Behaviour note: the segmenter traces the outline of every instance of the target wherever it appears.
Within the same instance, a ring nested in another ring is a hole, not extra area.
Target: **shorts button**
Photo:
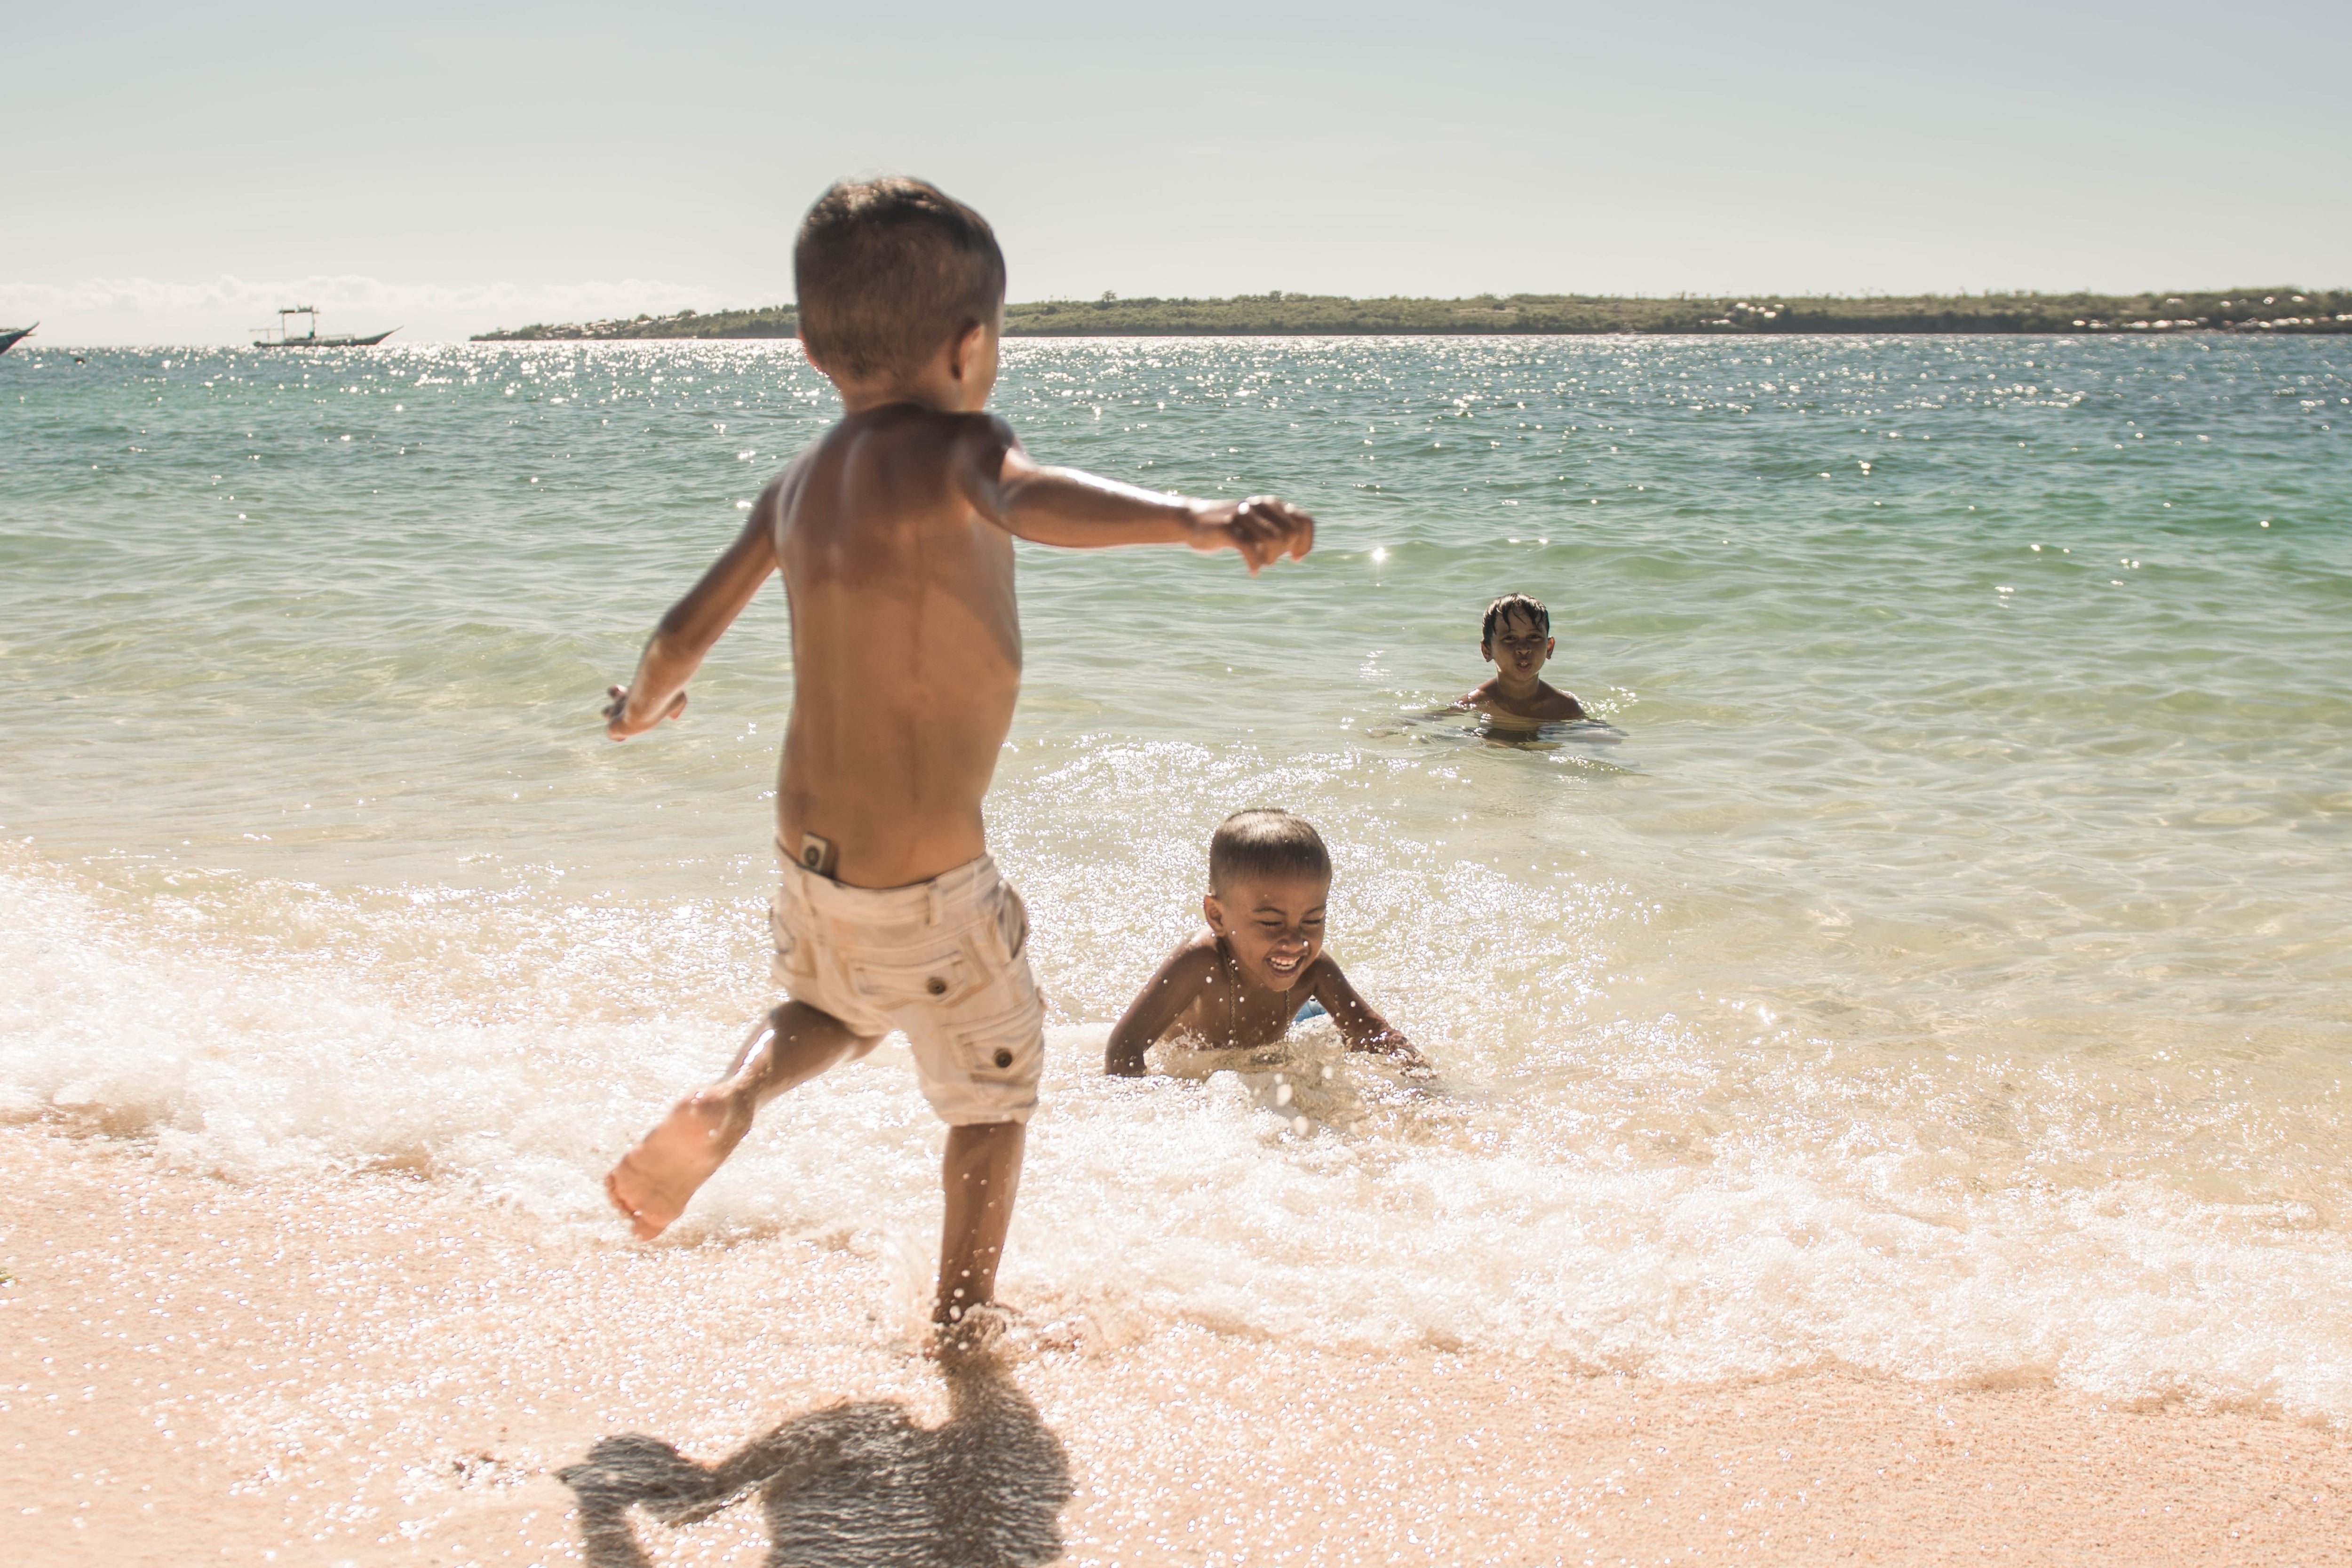
[[[1000,1047],[993,1055],[994,1065],[1001,1069],[1009,1068],[1013,1062],[1013,1054],[1010,1049]]]
[[[926,983],[926,990],[932,996],[943,995],[949,988],[948,984],[943,978],[934,976],[928,979]]]

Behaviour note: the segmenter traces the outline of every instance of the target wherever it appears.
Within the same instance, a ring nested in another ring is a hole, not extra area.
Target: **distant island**
[[[1004,334],[1026,337],[1327,335],[1942,333],[2167,333],[2204,331],[2279,333],[2352,333],[2352,291],[2273,288],[2134,296],[2022,293],[1861,297],[1754,295],[1745,299],[1516,294],[1460,299],[1355,299],[1278,291],[1224,299],[1102,298],[1008,304]],[[788,338],[798,331],[794,307],[776,307],[523,327],[477,334],[477,342]]]

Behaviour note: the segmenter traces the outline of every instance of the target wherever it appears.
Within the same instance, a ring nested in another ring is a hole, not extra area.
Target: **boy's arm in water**
[[[1196,940],[1185,942],[1170,954],[1139,992],[1111,1033],[1106,1051],[1105,1073],[1115,1076],[1143,1076],[1146,1050],[1163,1037],[1201,993],[1215,966],[1215,952],[1211,944]]]
[[[1210,501],[1151,491],[1071,469],[1040,466],[1028,457],[1007,425],[993,417],[972,422],[971,436],[957,444],[955,472],[959,487],[980,514],[1018,538],[1061,547],[1085,549],[1141,543],[1183,543],[1204,552],[1230,547],[1240,552],[1252,573],[1285,556],[1302,561],[1312,547],[1314,521],[1309,514],[1273,496],[1258,496],[1237,501]]]
[[[1370,1052],[1389,1055],[1410,1068],[1427,1068],[1425,1060],[1407,1038],[1370,1007],[1353,988],[1335,961],[1327,953],[1318,955],[1309,983],[1312,994],[1330,1016],[1352,1052]]]
[[[605,710],[608,737],[617,742],[653,728],[664,720],[680,715],[687,708],[686,686],[706,654],[777,568],[773,540],[774,511],[782,480],[771,484],[759,498],[742,531],[688,593],[665,615],[647,644],[629,686],[608,689],[612,700]]]

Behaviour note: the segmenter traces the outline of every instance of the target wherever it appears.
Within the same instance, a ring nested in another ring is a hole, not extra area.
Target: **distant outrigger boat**
[[[341,348],[375,346],[400,329],[396,327],[373,335],[349,334],[320,336],[318,331],[319,310],[314,307],[289,307],[281,309],[277,312],[280,319],[278,326],[252,329],[257,335],[254,346],[257,348]],[[299,314],[310,317],[309,331],[305,335],[292,334],[287,319]]]
[[[32,325],[22,329],[0,328],[0,353],[4,353],[23,338],[31,334],[38,325],[37,321]]]

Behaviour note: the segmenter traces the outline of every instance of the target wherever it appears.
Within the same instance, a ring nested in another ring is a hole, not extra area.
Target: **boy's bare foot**
[[[616,1163],[605,1178],[604,1188],[613,1205],[629,1221],[637,1238],[649,1240],[657,1237],[680,1215],[694,1193],[716,1170],[750,1127],[750,1115],[738,1111],[733,1099],[707,1089],[686,1098]]]
[[[1028,1337],[1024,1320],[1012,1309],[993,1301],[977,1304],[962,1311],[953,1321],[936,1321],[928,1352],[934,1360],[948,1361],[970,1357],[1008,1360]]]

